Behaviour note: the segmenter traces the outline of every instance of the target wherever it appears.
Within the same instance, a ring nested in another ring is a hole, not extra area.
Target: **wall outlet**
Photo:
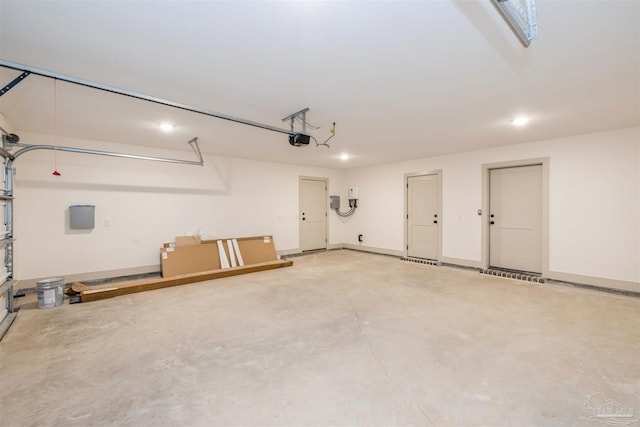
[[[111,222],[110,219],[105,219],[103,220],[103,224],[106,228],[107,227],[111,226]]]

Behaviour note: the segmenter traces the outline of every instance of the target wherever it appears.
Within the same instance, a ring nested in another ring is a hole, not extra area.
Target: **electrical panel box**
[[[360,198],[359,197],[359,191],[358,187],[349,187],[348,190],[348,198],[351,200]]]
[[[91,229],[95,228],[95,205],[74,205],[69,207],[70,211],[70,229]]]
[[[333,209],[339,209],[340,207],[340,196],[335,195],[331,195],[330,198],[330,208]]]

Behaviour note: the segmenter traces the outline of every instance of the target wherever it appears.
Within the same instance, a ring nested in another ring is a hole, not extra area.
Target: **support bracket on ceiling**
[[[4,95],[6,93],[10,90],[15,86],[24,80],[27,76],[31,74],[30,72],[26,71],[24,71],[17,77],[1,89],[0,90],[0,96]]]
[[[281,120],[284,122],[290,119],[290,124],[291,132],[295,134],[294,128],[295,120],[298,119],[301,121],[302,127],[301,133],[307,134],[307,127],[306,114],[310,109],[307,107],[286,117]]]

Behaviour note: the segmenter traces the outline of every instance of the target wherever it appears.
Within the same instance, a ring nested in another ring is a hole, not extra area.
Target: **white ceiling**
[[[351,168],[639,125],[640,121],[640,4],[637,0],[589,1],[537,0],[540,38],[524,49],[489,1],[351,2],[83,1],[0,1],[0,58],[7,60],[283,128],[283,117],[309,106],[308,121],[322,127],[310,133],[321,142],[327,138],[333,121],[338,132],[327,147],[291,147],[284,135],[65,83],[57,82],[57,126],[59,135],[189,150],[186,141],[197,135],[204,153],[336,168]],[[54,133],[53,80],[33,75],[0,98],[0,111],[18,131]],[[509,121],[521,113],[531,117],[531,125],[515,129]],[[163,121],[173,122],[178,128],[169,136],[156,128]],[[0,86],[20,73],[0,67]],[[345,163],[337,159],[344,151],[353,157]]]

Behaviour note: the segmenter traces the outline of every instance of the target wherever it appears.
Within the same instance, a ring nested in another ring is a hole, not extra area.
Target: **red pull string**
[[[57,167],[57,154],[58,132],[57,109],[57,79],[54,79],[53,84],[54,82],[54,171],[51,175],[57,176],[61,176],[60,172],[58,172]]]

